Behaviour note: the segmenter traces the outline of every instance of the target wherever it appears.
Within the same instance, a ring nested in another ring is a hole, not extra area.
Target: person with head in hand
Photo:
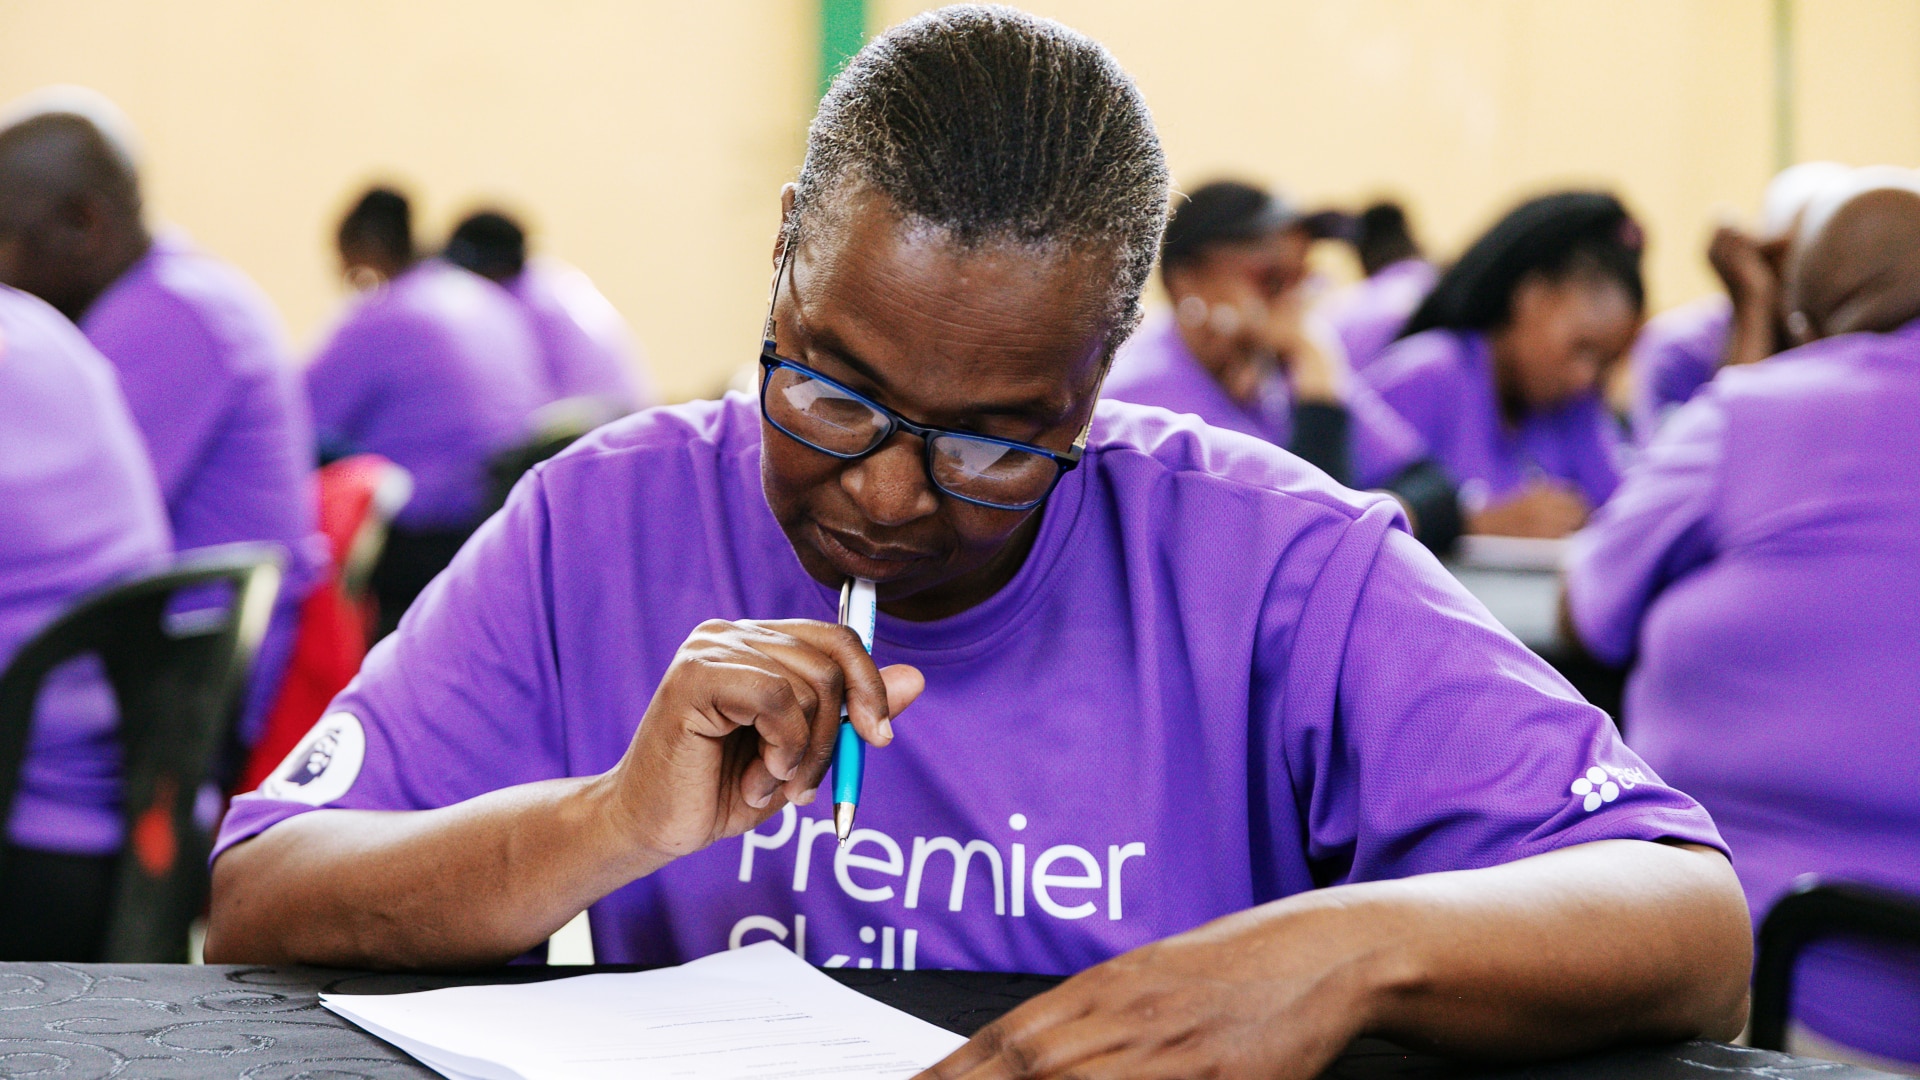
[[[1602,661],[1632,667],[1625,705],[1629,741],[1650,763],[1705,802],[1733,847],[1756,927],[1801,874],[1879,884],[1920,896],[1920,797],[1908,767],[1920,756],[1920,420],[1920,177],[1905,169],[1867,169],[1848,176],[1809,203],[1783,285],[1784,307],[1800,345],[1758,363],[1726,369],[1665,421],[1614,497],[1573,541],[1567,572],[1567,614],[1582,644]],[[1812,947],[1794,976],[1794,1014],[1819,1037],[1912,1066],[1920,1062],[1920,953],[1828,941]]]

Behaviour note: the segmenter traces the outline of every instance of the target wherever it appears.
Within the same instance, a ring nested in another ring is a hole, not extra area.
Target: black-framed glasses
[[[928,477],[938,490],[961,501],[996,509],[1027,510],[1043,504],[1065,474],[1079,464],[1085,449],[1081,439],[1065,454],[1029,444],[972,433],[922,425],[800,363],[777,355],[770,307],[760,358],[762,413],[775,428],[803,445],[841,460],[852,461],[871,455],[902,430],[922,440]],[[775,278],[775,297],[786,269],[785,258]]]

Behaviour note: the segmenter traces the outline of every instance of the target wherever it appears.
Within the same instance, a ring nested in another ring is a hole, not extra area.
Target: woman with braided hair
[[[758,394],[651,410],[610,424],[534,470],[431,587],[287,764],[227,816],[217,858],[208,958],[386,965],[490,965],[528,951],[589,905],[598,960],[665,964],[772,939],[825,966],[1082,972],[996,1024],[933,1070],[936,1076],[1317,1076],[1352,1038],[1371,1031],[1465,1052],[1539,1056],[1629,1039],[1729,1036],[1740,1028],[1749,940],[1737,882],[1705,812],[1633,759],[1609,723],[1496,624],[1408,533],[1395,501],[1342,488],[1282,450],[1162,410],[1097,399],[1112,351],[1134,328],[1167,213],[1167,170],[1145,103],[1105,49],[1063,26],[1003,7],[950,7],[910,20],[867,45],[823,100],[775,243]],[[817,795],[844,707],[870,750],[857,827],[842,847]],[[854,577],[878,584],[873,656],[834,617],[836,595]]]

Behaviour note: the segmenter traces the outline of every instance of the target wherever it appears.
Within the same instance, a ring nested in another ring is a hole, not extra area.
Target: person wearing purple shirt
[[[21,648],[81,595],[164,563],[171,544],[164,505],[145,449],[108,364],[58,311],[29,295],[0,285],[0,672]],[[42,691],[21,770],[20,787],[6,818],[6,874],[0,878],[0,959],[84,960],[97,956],[109,899],[114,856],[122,842],[116,705],[97,661],[79,660],[57,668]]]
[[[1150,319],[1118,352],[1102,391],[1108,397],[1195,414],[1210,424],[1258,437],[1293,451],[1343,484],[1387,489],[1403,501],[1422,541],[1438,550],[1450,545],[1458,533],[1457,503],[1452,486],[1428,458],[1419,436],[1346,367],[1343,348],[1325,323],[1306,309],[1307,254],[1312,238],[1305,220],[1269,192],[1240,182],[1220,181],[1204,185],[1176,203],[1162,246],[1160,271],[1175,313]]]
[[[1468,532],[1541,537],[1562,537],[1581,526],[1592,509],[1604,503],[1618,484],[1620,435],[1598,392],[1608,372],[1628,348],[1638,327],[1644,294],[1640,271],[1641,233],[1622,205],[1608,194],[1570,192],[1532,199],[1505,216],[1448,270],[1388,351],[1361,375],[1423,437],[1431,453],[1458,486]]]
[[[1369,367],[1401,331],[1406,322],[1436,284],[1439,271],[1425,259],[1412,234],[1403,207],[1386,200],[1367,207],[1356,219],[1351,239],[1365,277],[1340,295],[1329,307],[1328,317],[1346,349],[1349,362],[1356,371]]]
[[[398,514],[373,582],[384,625],[389,629],[428,581],[442,568],[482,517],[488,486],[488,460],[529,437],[529,417],[548,400],[536,341],[510,296],[492,282],[440,259],[428,259],[358,298],[326,339],[304,375],[321,443],[335,453],[372,451],[408,469],[414,480],[413,497]]]
[[[271,304],[241,272],[195,249],[178,233],[151,237],[142,219],[139,182],[131,157],[93,118],[56,99],[0,130],[0,212],[21,222],[22,258],[0,269],[0,280],[41,296],[68,315],[112,364],[154,466],[179,550],[240,541],[271,541],[285,550],[287,573],[268,632],[256,660],[240,737],[249,741],[279,687],[291,651],[301,603],[324,575],[327,554],[319,523],[307,409]]]
[[[532,471],[383,645],[303,746],[226,820],[215,865],[208,959],[426,965],[498,963],[529,950],[590,904],[599,957],[674,961],[769,938],[836,967],[968,966],[1083,973],[1011,1014],[933,1069],[934,1076],[1319,1072],[1353,1036],[1374,1031],[1463,1051],[1539,1056],[1620,1039],[1733,1034],[1740,1026],[1749,941],[1737,885],[1705,812],[1626,752],[1607,721],[1499,627],[1408,534],[1392,500],[1345,490],[1271,445],[1162,411],[1096,399],[1111,352],[1134,327],[1165,219],[1168,174],[1144,101],[1104,49],[1064,26],[1007,8],[964,6],[922,14],[875,38],[843,69],[817,111],[801,176],[783,195],[759,396],[651,410],[609,425]],[[872,749],[858,826],[845,848],[820,842],[831,821],[814,805],[842,707]],[[877,658],[829,617],[848,576],[879,582]]]
[[[1802,210],[1829,185],[1843,182],[1852,170],[1833,162],[1806,162],[1784,169],[1767,185],[1759,228],[1751,234],[1729,223],[1716,228],[1706,255],[1726,291],[1725,295],[1703,298],[1650,318],[1634,344],[1630,361],[1633,373],[1632,428],[1636,444],[1645,445],[1668,412],[1690,399],[1722,367],[1752,363],[1792,345],[1780,296],[1779,278],[1791,259],[1793,238]]]
[[[1596,656],[1615,665],[1634,661],[1626,704],[1629,740],[1651,763],[1706,802],[1726,834],[1757,925],[1799,875],[1809,873],[1892,886],[1920,896],[1920,802],[1911,767],[1920,755],[1920,397],[1920,178],[1847,196],[1791,272],[1789,299],[1815,341],[1757,364],[1724,372],[1665,423],[1615,498],[1574,541],[1568,568],[1568,612],[1580,638]],[[1920,1063],[1920,952],[1890,953],[1835,946],[1810,952],[1793,984],[1795,1014],[1821,1036],[1912,1064]]]
[[[642,385],[640,363],[625,321],[582,271],[552,259],[528,259],[524,228],[500,211],[480,211],[465,218],[451,234],[444,255],[450,261],[499,283],[518,301],[538,339],[551,400],[591,400],[609,419],[655,403],[652,387]]]
[[[1636,338],[1629,359],[1633,377],[1631,427],[1635,443],[1645,445],[1671,410],[1686,402],[1716,375],[1724,361],[1734,321],[1734,307],[1725,295],[1701,298],[1660,313],[1648,320]]]

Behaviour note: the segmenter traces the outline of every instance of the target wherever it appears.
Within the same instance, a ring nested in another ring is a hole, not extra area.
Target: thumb
[[[894,664],[880,669],[879,673],[885,686],[889,717],[896,717],[919,697],[925,688],[925,676],[914,666],[903,664]],[[892,737],[890,719],[881,725],[888,739]]]

